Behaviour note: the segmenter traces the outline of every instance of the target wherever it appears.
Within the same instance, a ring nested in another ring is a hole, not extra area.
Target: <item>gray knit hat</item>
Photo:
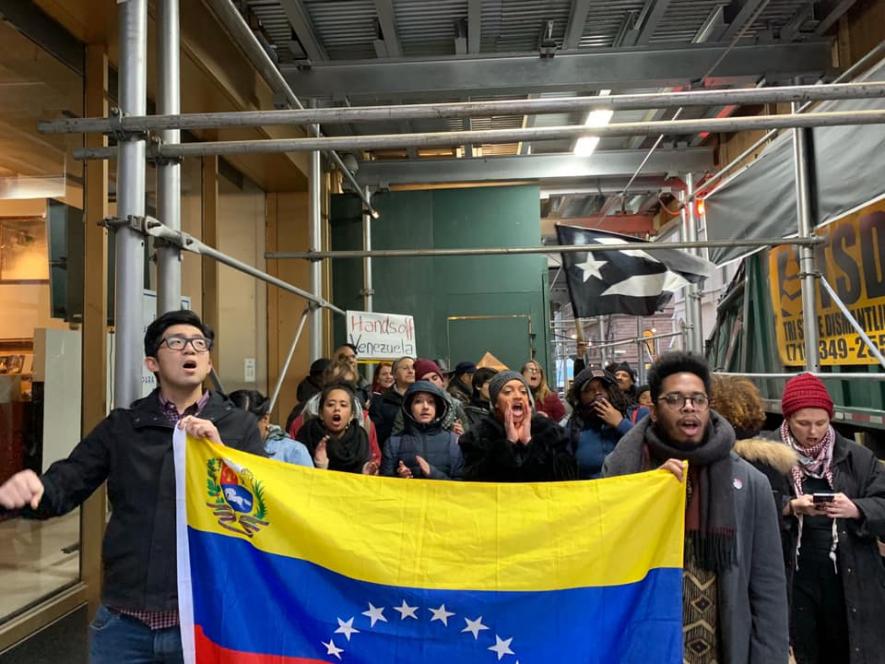
[[[490,401],[493,410],[494,409],[499,393],[506,383],[514,380],[518,380],[525,386],[528,393],[530,407],[534,410],[534,401],[532,391],[525,378],[522,374],[515,371],[508,370],[502,371],[496,374],[488,381]]]

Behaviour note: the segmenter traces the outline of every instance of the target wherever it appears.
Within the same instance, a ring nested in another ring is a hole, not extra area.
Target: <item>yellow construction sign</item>
[[[876,201],[825,226],[817,229],[816,234],[826,240],[815,248],[817,267],[880,351],[885,352],[885,197]],[[804,345],[799,256],[797,246],[780,246],[769,251],[770,286],[779,354],[785,366],[804,366]],[[854,365],[877,364],[876,360],[834,301],[819,284],[816,290],[817,322],[821,365]]]

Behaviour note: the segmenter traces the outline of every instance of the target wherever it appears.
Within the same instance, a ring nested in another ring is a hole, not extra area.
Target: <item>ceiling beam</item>
[[[393,6],[393,0],[375,0],[375,6],[383,39],[387,57],[394,58],[402,56],[402,52],[396,28],[396,21],[395,12]]]
[[[736,0],[732,5],[725,10],[726,14],[736,8],[737,10],[727,28],[721,39],[724,42],[729,42],[742,30],[745,25],[753,16],[756,11],[763,2],[767,3],[769,0]]]
[[[504,56],[457,56],[440,59],[400,59],[393,61],[328,61],[304,69],[294,65],[282,65],[280,69],[301,98],[332,98],[345,90],[351,99],[366,97],[386,99],[447,94],[458,95],[512,93],[524,94],[545,91],[588,90],[596,88],[663,87],[683,86],[702,77],[728,47],[721,45],[712,45],[641,49],[605,49],[559,53],[553,58],[542,59],[535,54]],[[830,40],[822,40],[796,44],[773,43],[735,46],[717,66],[716,77],[718,83],[746,83],[762,76],[771,81],[802,75],[819,75],[830,68]]]
[[[623,186],[647,154],[646,150],[596,151],[591,157],[582,157],[570,154],[542,155],[464,159],[376,160],[360,162],[356,178],[362,186],[383,187],[398,184],[483,181],[576,179],[581,178],[619,178],[619,185]],[[660,176],[654,183],[655,189],[664,175],[688,172],[703,172],[713,167],[713,152],[708,147],[676,150],[657,150],[643,169],[643,175]],[[581,186],[605,193],[619,190],[610,181],[603,184],[584,180]],[[631,190],[647,186],[650,182],[638,182]]]
[[[631,215],[619,215],[561,218],[546,217],[541,219],[541,236],[550,237],[556,234],[555,225],[559,224],[590,229],[596,229],[629,234],[652,234],[654,230],[654,217],[650,215]]]
[[[563,44],[563,48],[569,50],[577,49],[583,36],[584,31],[590,6],[590,0],[573,0],[570,15],[569,22],[567,27]]]
[[[481,26],[482,0],[468,0],[468,33],[467,37],[468,43],[468,53],[473,54],[479,54],[481,49]]]
[[[668,8],[670,4],[670,0],[657,0],[651,10],[646,16],[646,20],[642,26],[636,40],[636,45],[644,45],[648,44]]]
[[[283,9],[296,36],[309,59],[314,62],[328,60],[326,51],[316,35],[309,15],[301,0],[279,0],[280,4]]]
[[[857,0],[838,0],[829,13],[821,21],[816,27],[815,32],[818,36],[826,33],[832,25],[854,5]]]

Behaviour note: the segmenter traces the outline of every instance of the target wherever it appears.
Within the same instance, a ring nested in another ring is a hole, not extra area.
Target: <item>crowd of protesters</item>
[[[0,506],[40,518],[62,515],[79,505],[106,479],[114,507],[105,538],[105,584],[90,647],[93,662],[137,661],[160,638],[172,643],[171,662],[180,650],[175,582],[174,499],[170,436],[173,427],[262,456],[314,468],[406,479],[519,482],[595,479],[664,468],[686,485],[683,584],[684,663],[784,663],[792,656],[799,664],[884,663],[885,650],[877,635],[885,605],[885,567],[877,538],[885,538],[885,476],[873,452],[835,432],[833,401],[823,382],[809,373],[788,380],[781,398],[783,421],[774,431],[763,431],[766,416],[757,388],[747,380],[712,375],[703,357],[681,352],[663,354],[648,370],[648,385],[637,385],[635,371],[627,363],[581,369],[568,388],[565,405],[547,383],[542,365],[532,358],[518,372],[461,361],[449,372],[441,360],[405,357],[375,365],[371,382],[360,377],[356,347],[345,343],[329,358],[315,361],[296,391],[297,402],[283,429],[270,423],[269,400],[257,391],[239,390],[227,396],[202,387],[211,368],[212,331],[191,311],[165,313],[150,325],[145,336],[146,366],[157,375],[159,388],[130,407],[116,409],[71,452],[41,476],[23,470],[0,486]],[[150,549],[158,554],[145,559],[141,552]]]

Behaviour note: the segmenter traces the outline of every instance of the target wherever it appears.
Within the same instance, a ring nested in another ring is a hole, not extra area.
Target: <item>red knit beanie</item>
[[[416,380],[422,380],[425,375],[429,373],[436,373],[442,378],[443,373],[438,365],[434,361],[423,358],[419,358],[414,363],[414,367]]]
[[[834,405],[831,397],[822,381],[809,373],[802,373],[792,378],[786,383],[782,397],[781,404],[783,416],[788,417],[797,411],[804,408],[817,408],[826,410],[832,420],[834,413]]]

